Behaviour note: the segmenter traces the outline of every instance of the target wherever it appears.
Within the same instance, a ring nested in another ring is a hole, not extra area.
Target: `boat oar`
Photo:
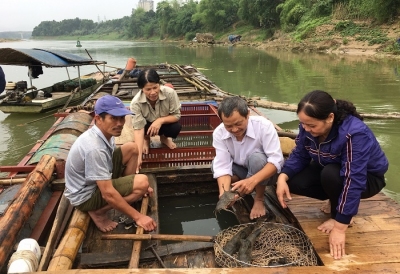
[[[183,235],[163,234],[105,234],[107,235],[102,235],[101,239],[106,240],[133,240],[138,241],[151,240],[174,241],[180,241],[203,242],[214,242],[215,240],[215,236],[188,235]]]

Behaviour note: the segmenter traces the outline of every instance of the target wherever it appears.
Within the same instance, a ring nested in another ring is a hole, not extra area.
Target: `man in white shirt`
[[[213,133],[213,145],[216,150],[216,156],[212,165],[212,169],[214,176],[217,180],[219,188],[219,198],[223,195],[224,191],[232,190],[238,192],[240,196],[251,193],[255,189],[255,195],[254,204],[250,214],[250,219],[255,219],[260,217],[266,215],[266,209],[264,203],[264,193],[266,185],[272,185],[276,183],[277,173],[279,173],[284,161],[277,132],[272,122],[261,116],[250,116],[250,111],[245,101],[239,97],[226,97],[220,104],[218,110],[218,114],[222,121]]]

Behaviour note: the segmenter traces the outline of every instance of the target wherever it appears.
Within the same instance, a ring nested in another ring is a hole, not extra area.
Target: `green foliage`
[[[267,1],[263,0],[240,0],[239,3],[238,16],[239,14],[240,19],[244,20],[249,23],[253,26],[258,28],[259,27],[268,29],[279,25],[279,14],[276,8],[282,2],[279,0],[271,0]]]
[[[377,28],[371,28],[364,25],[360,25],[355,23],[351,21],[341,21],[336,24],[334,29],[339,32],[342,36],[347,37],[354,37],[358,41],[368,41],[368,45],[382,44],[388,41],[388,39],[385,34],[383,34],[381,30]]]
[[[384,49],[385,52],[389,52],[395,55],[400,55],[400,44],[396,41],[395,41],[392,43]]]
[[[378,23],[382,23],[387,22],[391,20],[396,17],[399,13],[400,0],[345,0],[341,1],[335,1],[333,13],[333,18],[338,20],[361,19],[372,19]]]
[[[335,31],[340,33],[343,37],[353,36],[362,41],[367,41],[371,44],[382,43],[388,40],[379,30],[355,24],[352,20],[357,19],[372,19],[376,22],[385,22],[395,18],[400,10],[400,0],[189,0],[185,1],[177,0],[165,0],[158,3],[156,12],[151,11],[147,12],[140,8],[132,11],[131,15],[118,19],[95,23],[91,20],[75,18],[59,21],[42,21],[32,32],[32,37],[49,37],[53,36],[74,37],[86,37],[106,39],[149,39],[156,37],[164,38],[183,37],[190,41],[197,32],[216,32],[225,36],[233,30],[237,34],[251,34],[252,39],[263,40],[273,35],[274,30],[280,26],[283,31],[292,32],[295,39],[300,40],[311,36],[318,26],[327,22],[332,18],[341,20],[335,27]]]
[[[200,24],[204,26],[206,30],[213,31],[222,31],[226,29],[238,20],[238,16],[237,13],[239,5],[239,0],[226,0],[222,1],[210,0],[201,0],[197,7],[197,11],[192,17],[193,21]]]
[[[328,21],[328,18],[326,17],[322,18],[319,18],[306,21],[305,21],[298,25],[294,36],[296,40],[301,40],[309,37],[309,35],[315,31],[316,27],[325,23]]]

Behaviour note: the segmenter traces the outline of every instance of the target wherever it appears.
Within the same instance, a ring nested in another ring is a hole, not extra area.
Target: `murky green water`
[[[314,89],[320,89],[328,91],[336,98],[351,100],[361,112],[382,113],[400,111],[400,77],[398,67],[399,60],[376,60],[366,57],[359,57],[283,52],[265,52],[249,48],[231,47],[182,48],[177,44],[144,43],[124,42],[82,41],[83,48],[75,48],[75,41],[23,41],[11,43],[0,43],[1,47],[58,49],[87,56],[86,48],[94,59],[107,61],[109,66],[124,67],[128,57],[133,56],[138,60],[138,64],[176,63],[183,64],[193,64],[225,91],[246,96],[260,96],[269,100],[296,104],[304,94]],[[23,124],[49,114],[31,115],[4,114],[0,113],[0,165],[12,165],[18,163],[55,120],[49,117],[34,123]],[[372,128],[386,153],[390,161],[386,191],[400,201],[399,165],[397,161],[400,153],[400,120],[367,120],[368,125]],[[262,110],[268,117],[283,128],[297,130],[297,118],[295,114],[282,111]],[[44,74],[34,81],[34,85],[39,88],[66,79],[65,69],[44,69]],[[27,80],[27,68],[3,66],[7,79],[12,81]],[[96,67],[83,67],[80,73],[88,73],[96,70]],[[72,78],[78,74],[73,68],[70,72]]]

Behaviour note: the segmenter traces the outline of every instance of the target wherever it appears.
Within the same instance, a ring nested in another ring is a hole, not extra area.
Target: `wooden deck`
[[[360,205],[359,214],[354,218],[355,224],[346,231],[346,256],[340,260],[335,260],[329,255],[328,244],[328,236],[315,228],[330,216],[319,209],[323,202],[313,199],[293,195],[293,200],[289,202],[289,207],[298,219],[302,227],[311,240],[315,248],[323,262],[325,266],[301,267],[253,268],[215,268],[143,269],[85,269],[57,271],[57,273],[69,274],[104,273],[167,273],[171,274],[186,273],[206,273],[210,274],[225,273],[235,274],[254,273],[294,274],[317,273],[353,273],[357,272],[368,273],[400,273],[400,206],[394,201],[381,193],[373,197],[362,201]],[[53,272],[42,272],[49,274]]]
[[[300,196],[293,195],[293,200],[288,202],[289,207],[297,219],[302,228],[310,239],[324,266],[306,267],[249,268],[219,268],[204,256],[204,264],[211,268],[190,268],[190,256],[181,265],[188,268],[148,269],[117,269],[113,270],[89,269],[58,271],[57,273],[137,273],[172,273],[273,273],[353,273],[357,271],[364,273],[400,273],[400,205],[382,193],[368,199],[362,200],[359,209],[359,214],[355,217],[353,226],[349,227],[346,234],[346,256],[340,260],[335,260],[330,256],[328,243],[329,235],[317,230],[317,226],[330,217],[319,209],[326,202]],[[132,127],[127,126],[124,130],[122,135],[117,139],[117,143],[121,144],[133,139]],[[127,248],[126,252],[120,250],[119,254],[129,258],[132,249]],[[164,258],[166,262],[175,260],[179,257],[173,255]],[[124,243],[123,246],[129,245],[133,243]],[[130,125],[129,119],[126,124]],[[158,250],[162,256],[162,251]]]

